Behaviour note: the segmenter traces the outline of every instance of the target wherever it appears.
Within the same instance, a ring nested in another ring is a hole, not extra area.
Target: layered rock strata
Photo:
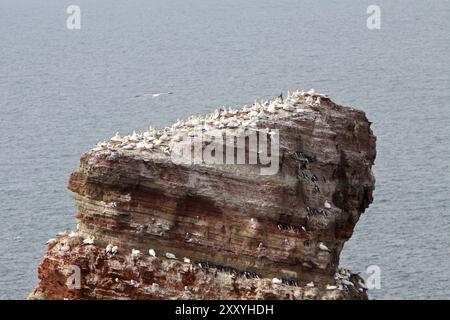
[[[193,116],[160,131],[151,128],[146,132],[123,137],[117,134],[109,141],[102,142],[82,156],[79,169],[70,176],[69,189],[74,192],[78,213],[78,230],[62,235],[50,243],[45,258],[39,268],[39,286],[29,298],[60,299],[203,299],[367,299],[363,281],[359,276],[338,268],[341,249],[350,237],[360,216],[372,201],[374,178],[371,170],[375,157],[375,139],[370,128],[370,123],[362,111],[337,105],[327,97],[313,92],[296,91],[284,99],[256,103],[238,110],[222,108],[207,116]],[[65,283],[74,265],[80,268],[80,288],[70,289]]]

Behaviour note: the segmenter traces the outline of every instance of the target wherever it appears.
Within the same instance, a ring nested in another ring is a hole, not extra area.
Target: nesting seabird
[[[343,282],[341,283],[347,286],[352,286],[352,287],[354,286],[353,282],[352,282],[348,280],[344,279],[340,282]]]
[[[62,252],[66,252],[70,251],[70,246],[66,245],[65,245],[61,247],[60,250]]]
[[[135,249],[133,248],[131,252],[131,255],[134,256],[139,256],[141,254],[140,250]]]
[[[105,249],[106,254],[107,253],[111,253],[113,246],[112,244],[108,244]]]
[[[272,284],[282,284],[282,280],[277,278],[273,278],[272,280]]]
[[[132,279],[130,282],[130,283],[133,287],[138,288],[140,285],[140,283]]]
[[[331,251],[326,245],[321,242],[319,244],[319,249],[323,251],[331,252]]]
[[[327,290],[336,290],[337,288],[337,286],[333,285],[331,285],[327,284],[326,289]]]
[[[94,237],[90,238],[87,238],[83,240],[83,244],[86,245],[93,245],[94,243]]]
[[[154,249],[149,249],[149,251],[148,251],[150,256],[155,257],[156,257],[156,253]]]
[[[175,259],[176,260],[177,259],[175,255],[171,253],[166,253],[166,258],[171,259]]]
[[[330,203],[326,200],[324,204],[324,207],[327,209],[331,209],[331,207],[332,207]]]
[[[73,238],[78,236],[78,233],[75,231],[71,231],[68,235],[68,237]]]
[[[47,241],[46,243],[47,245],[55,243],[57,240],[58,239],[52,238],[48,240]]]

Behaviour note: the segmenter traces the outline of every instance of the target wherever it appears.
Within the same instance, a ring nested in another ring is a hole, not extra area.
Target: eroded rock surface
[[[370,128],[370,123],[362,111],[337,105],[326,96],[296,91],[285,99],[258,103],[240,110],[221,109],[208,116],[189,118],[159,132],[151,128],[148,132],[122,137],[118,135],[82,155],[79,169],[70,176],[69,189],[74,192],[78,211],[79,230],[61,236],[49,245],[48,251],[39,269],[39,286],[29,298],[60,299],[203,299],[367,299],[362,279],[348,271],[339,269],[339,256],[345,242],[349,239],[360,216],[372,201],[374,180],[371,169],[375,158],[375,139]],[[240,145],[237,139],[255,131],[269,143],[270,156],[278,156],[275,174],[261,175],[262,164],[224,164],[182,161],[176,153],[201,137],[200,150],[204,150],[215,141],[211,136],[221,131],[239,138],[226,140],[227,150],[251,152],[252,148],[262,153],[249,142]],[[81,288],[69,289],[66,284],[72,265],[79,266],[81,273]],[[153,249],[156,257],[149,255],[149,249]],[[109,252],[113,245],[118,252]]]

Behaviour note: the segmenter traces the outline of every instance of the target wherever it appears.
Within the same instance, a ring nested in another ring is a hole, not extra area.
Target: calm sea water
[[[75,227],[75,209],[71,194],[65,189],[69,174],[76,169],[80,155],[98,141],[110,137],[117,131],[126,133],[152,125],[162,127],[181,117],[213,110],[216,106],[248,103],[259,97],[276,95],[289,88],[312,88],[329,94],[336,102],[365,109],[378,139],[378,154],[375,169],[377,181],[374,202],[361,219],[351,240],[347,243],[342,256],[342,265],[364,274],[370,264],[381,268],[381,289],[369,291],[373,299],[450,298],[450,211],[450,53],[450,1],[313,1],[278,0],[226,1],[123,1],[49,0],[45,1],[1,0],[0,8],[0,299],[22,299],[37,285],[37,267],[44,254],[46,240],[62,230]],[[66,30],[66,7],[72,4],[81,6],[81,31]],[[377,4],[381,9],[381,30],[367,30],[367,6]],[[153,99],[135,98],[139,93],[173,91],[173,95]]]

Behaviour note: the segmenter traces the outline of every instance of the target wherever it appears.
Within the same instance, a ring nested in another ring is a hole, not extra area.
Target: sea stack
[[[78,170],[71,175],[68,188],[75,194],[79,229],[48,244],[47,252],[39,268],[39,285],[28,298],[33,299],[367,299],[366,287],[360,276],[339,267],[339,257],[345,243],[351,236],[360,216],[371,203],[375,180],[372,171],[376,153],[376,141],[364,112],[338,105],[325,95],[297,90],[284,98],[258,102],[238,109],[222,107],[211,114],[177,121],[173,126],[158,130],[151,128],[146,132],[123,136],[117,134],[109,141],[102,142],[82,156]],[[104,250],[108,246],[116,251]]]

